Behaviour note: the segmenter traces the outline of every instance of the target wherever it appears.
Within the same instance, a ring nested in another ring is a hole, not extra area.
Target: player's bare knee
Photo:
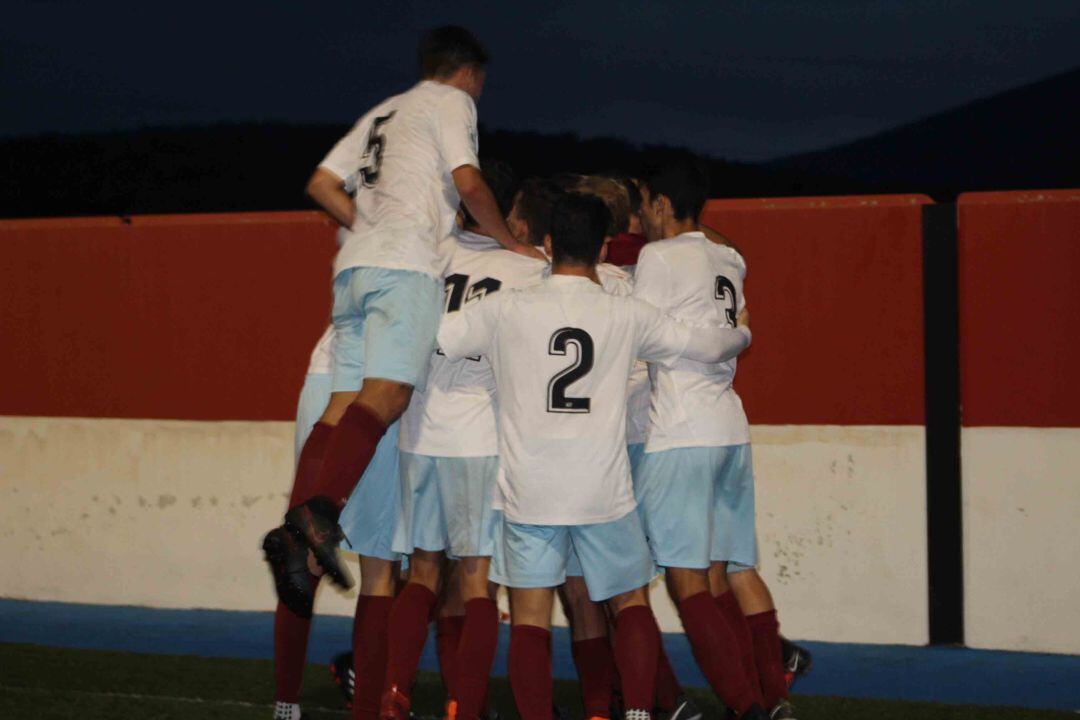
[[[410,571],[409,582],[422,585],[426,587],[433,592],[437,592],[440,581],[443,562],[443,553],[417,549],[409,557],[409,563]]]
[[[461,578],[462,593],[466,602],[473,599],[484,598],[494,599],[494,591],[498,586],[489,582],[487,578],[490,566],[490,558],[484,557],[468,557],[462,559],[459,563]]]
[[[707,569],[668,568],[666,574],[666,580],[668,584],[668,590],[674,601],[679,602],[702,592],[710,592]]]
[[[387,425],[391,424],[403,415],[409,404],[413,390],[413,386],[387,380],[369,378],[364,380],[363,386],[353,402],[362,405],[377,416]]]
[[[391,597],[395,595],[397,577],[396,568],[396,563],[383,559],[365,556],[360,556],[360,573],[361,577],[359,594],[366,596],[376,596]]]
[[[333,392],[331,396],[326,408],[320,418],[319,422],[335,426],[337,425],[349,406],[359,394],[356,392]]]
[[[646,587],[643,587],[624,593],[617,595],[607,601],[614,617],[627,608],[641,606],[648,607],[649,605]]]

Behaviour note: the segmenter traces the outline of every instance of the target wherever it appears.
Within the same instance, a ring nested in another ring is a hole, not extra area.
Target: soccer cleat
[[[265,559],[269,566],[274,579],[275,588],[279,601],[295,614],[303,618],[312,618],[314,594],[307,563],[308,549],[295,534],[284,527],[280,527],[270,531],[264,538],[262,545]]]
[[[458,705],[455,699],[449,699],[446,704],[445,709],[444,720],[457,720],[457,713]]]
[[[687,695],[680,695],[677,700],[676,706],[671,712],[661,711],[660,710],[654,711],[653,716],[656,720],[702,720],[703,714],[699,707]]]
[[[642,709],[628,709],[625,714],[625,720],[651,720],[651,715],[649,711]]]
[[[781,636],[781,649],[783,666],[786,684],[790,688],[797,677],[810,673],[812,666],[812,657],[809,651]]]
[[[739,716],[739,720],[770,720],[769,714],[759,705],[755,703],[742,714]]]
[[[316,496],[291,509],[286,513],[284,527],[298,534],[313,554],[317,563],[334,583],[345,589],[353,587],[353,581],[349,573],[341,562],[338,553],[338,546],[345,536],[337,522],[341,510],[326,496]]]
[[[796,720],[796,715],[793,707],[787,699],[781,699],[773,708],[769,714],[769,720]]]
[[[410,720],[411,716],[409,711],[410,705],[410,701],[408,697],[400,692],[397,685],[392,685],[388,690],[384,692],[381,699],[379,716],[381,720]]]
[[[338,654],[332,660],[329,667],[334,682],[341,690],[345,698],[346,707],[350,710],[355,690],[355,675],[353,661],[353,653],[349,651]]]

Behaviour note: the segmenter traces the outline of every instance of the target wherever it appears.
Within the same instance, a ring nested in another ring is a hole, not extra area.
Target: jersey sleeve
[[[440,151],[449,171],[467,165],[479,168],[478,149],[477,117],[475,104],[465,92],[450,92],[439,105],[436,112],[436,124]]]
[[[637,302],[634,309],[639,338],[638,351],[639,359],[670,367],[681,357],[703,363],[714,363],[723,362],[736,356],[750,344],[751,336],[749,328],[692,327],[668,316],[656,308],[644,302]]]
[[[665,309],[669,303],[670,293],[669,288],[669,267],[655,247],[645,246],[641,251],[635,271],[633,283],[633,297],[642,300],[656,308]]]
[[[453,360],[476,355],[490,355],[489,349],[494,339],[501,305],[501,294],[495,294],[478,302],[467,305],[462,310],[445,314],[442,319],[437,337],[437,344],[447,358]]]
[[[363,155],[365,151],[369,129],[368,116],[364,115],[347,134],[340,139],[320,163],[319,167],[332,173],[343,181],[348,182],[356,174],[363,164]]]

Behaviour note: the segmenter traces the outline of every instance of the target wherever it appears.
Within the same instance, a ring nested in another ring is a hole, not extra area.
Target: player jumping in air
[[[284,560],[270,563],[283,603],[307,602],[313,590],[306,575],[287,572],[310,550],[318,566],[337,584],[348,587],[352,581],[336,554],[342,535],[338,522],[340,511],[389,426],[405,411],[414,388],[424,388],[442,305],[442,274],[447,261],[445,249],[460,201],[500,245],[533,256],[536,251],[513,238],[477,165],[476,101],[484,84],[487,54],[477,39],[462,27],[441,27],[426,34],[419,52],[422,79],[416,86],[383,102],[364,115],[325,158],[308,183],[308,193],[332,217],[350,232],[334,263],[333,318],[336,333],[333,392],[320,423],[333,430],[309,436],[301,455],[296,486],[311,489],[286,513]],[[355,200],[344,189],[344,178],[357,174]]]
[[[501,537],[497,538],[491,578],[511,589],[512,626],[509,665],[515,700],[523,720],[551,720],[552,695],[550,618],[554,587],[564,582],[570,546],[577,550],[591,598],[608,603],[615,618],[615,655],[628,719],[647,720],[653,704],[660,635],[645,590],[655,571],[633,496],[625,440],[627,382],[636,357],[670,366],[683,356],[712,364],[733,357],[750,343],[748,328],[689,329],[642,302],[604,293],[595,270],[609,221],[607,210],[599,199],[573,194],[557,199],[547,243],[553,258],[552,277],[531,288],[497,293],[472,307],[446,317],[438,334],[439,345],[450,360],[483,354],[492,364],[498,389],[499,453],[502,470],[498,483],[504,514]]]

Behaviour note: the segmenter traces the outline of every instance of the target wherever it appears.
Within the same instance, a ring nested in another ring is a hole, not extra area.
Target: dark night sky
[[[245,0],[188,3],[6,0],[0,34],[0,134],[9,135],[206,124],[223,121],[349,122],[384,96],[408,87],[414,80],[416,43],[423,29],[450,21],[471,27],[489,47],[493,59],[479,117],[490,128],[620,136],[633,141],[685,145],[723,157],[753,161],[847,141],[1080,65],[1080,2],[993,0],[956,2],[754,1],[520,3],[510,2],[276,2]]]

